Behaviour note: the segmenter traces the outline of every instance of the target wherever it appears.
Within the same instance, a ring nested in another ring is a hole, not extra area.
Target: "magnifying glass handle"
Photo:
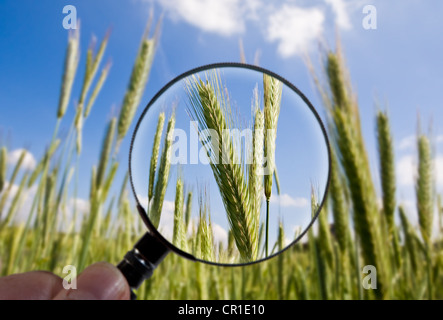
[[[121,262],[116,266],[123,274],[127,280],[131,290],[131,299],[135,301],[136,297],[133,291],[139,287],[145,279],[149,279],[152,275],[154,270],[170,251],[166,246],[148,232],[134,245],[132,250],[128,251]]]

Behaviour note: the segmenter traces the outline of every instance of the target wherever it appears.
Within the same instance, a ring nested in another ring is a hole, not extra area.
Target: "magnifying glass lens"
[[[205,262],[221,264],[238,264],[254,262],[273,256],[301,238],[315,219],[326,192],[329,174],[329,148],[324,128],[318,115],[308,100],[290,83],[276,75],[256,67],[236,65],[212,65],[179,77],[160,91],[148,105],[138,123],[133,137],[130,159],[131,182],[138,203],[146,212],[141,214],[152,232],[169,243],[170,248],[177,253],[185,253]]]

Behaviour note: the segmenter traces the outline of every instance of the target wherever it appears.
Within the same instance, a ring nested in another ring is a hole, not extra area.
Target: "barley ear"
[[[98,95],[102,88],[104,83],[106,80],[109,73],[109,71],[111,67],[111,63],[107,63],[105,67],[102,70],[98,80],[92,92],[85,109],[84,113],[84,117],[86,118],[88,117]]]
[[[148,194],[148,198],[149,202],[151,201],[153,194],[155,175],[157,167],[159,153],[160,147],[161,138],[163,130],[164,122],[165,118],[165,114],[163,112],[159,114],[156,132],[155,134],[150,163],[149,180]]]
[[[67,52],[66,53],[64,65],[64,71],[63,75],[57,114],[57,118],[59,119],[63,117],[66,111],[69,101],[71,95],[71,91],[77,69],[79,58],[79,33],[78,28],[71,33],[69,35]]]
[[[265,130],[264,149],[266,160],[266,171],[264,177],[264,192],[266,199],[265,249],[266,256],[268,255],[269,223],[269,205],[272,189],[272,185],[275,167],[275,150],[276,146],[277,124],[280,111],[280,107],[282,91],[282,85],[280,81],[266,74],[263,74],[264,102],[264,126]]]
[[[172,243],[177,247],[182,250],[186,250],[186,235],[183,213],[184,198],[183,193],[183,180],[179,177],[177,178],[176,189],[175,203],[174,214],[174,219],[173,234]]]
[[[105,138],[103,141],[100,158],[99,164],[97,172],[97,178],[96,183],[97,187],[101,187],[104,179],[111,151],[112,145],[114,139],[116,124],[116,119],[115,117],[110,120],[106,133]]]
[[[432,180],[432,169],[431,148],[429,140],[425,135],[419,135],[417,142],[418,144],[418,175],[416,183],[416,188],[417,206],[419,218],[420,230],[423,238],[428,245],[431,240],[433,219]]]
[[[188,192],[186,203],[185,221],[185,231],[187,232],[190,221],[192,209],[192,200],[193,194],[192,192]]]
[[[383,209],[388,225],[389,235],[392,240],[395,225],[394,224],[395,200],[396,185],[395,184],[395,170],[393,148],[393,144],[389,122],[388,116],[386,112],[378,111],[376,116],[377,124],[377,135],[379,156],[381,183],[382,181],[383,201]]]
[[[378,298],[382,298],[386,293],[386,283],[389,270],[386,265],[385,248],[382,243],[379,224],[380,220],[378,213],[376,193],[372,180],[369,162],[361,131],[358,105],[352,94],[340,52],[336,53],[330,52],[327,56],[327,77],[330,95],[329,109],[330,123],[339,156],[348,184],[353,207],[355,228],[359,237],[365,263],[375,265],[379,271],[377,281],[378,289],[375,293]]]
[[[267,171],[264,177],[264,183],[265,195],[268,201],[270,199],[272,188],[272,182],[275,165],[275,154],[278,117],[279,118],[282,90],[282,83],[278,80],[266,74],[263,75],[264,99],[264,121],[265,133],[264,148],[265,156],[267,161],[266,165]]]
[[[166,190],[169,178],[170,165],[170,161],[172,148],[172,140],[174,131],[175,123],[175,115],[173,114],[169,119],[162,153],[160,162],[160,166],[157,175],[152,205],[149,211],[151,221],[156,228],[158,227],[160,220],[163,203]]]
[[[74,121],[74,127],[75,125],[77,135],[76,136],[76,150],[77,154],[81,154],[82,144],[82,140],[83,118],[83,107],[79,104],[76,110],[76,113]]]
[[[92,45],[88,50],[86,68],[82,87],[79,101],[79,105],[83,107],[88,93],[93,80],[94,79],[99,66],[104,54],[109,38],[109,32],[108,32],[101,43],[98,51],[95,57],[93,57],[93,50]]]
[[[253,139],[252,162],[249,166],[249,195],[251,200],[252,214],[251,212],[252,228],[258,232],[259,226],[261,208],[263,193],[263,155],[264,133],[264,119],[263,112],[258,109],[256,110],[253,134]]]
[[[213,233],[208,203],[206,200],[200,199],[200,214],[198,226],[197,231],[197,236],[200,247],[199,258],[206,261],[214,261],[214,246]]]
[[[129,83],[122,105],[118,121],[118,130],[117,145],[119,145],[126,134],[130,126],[143,94],[148,78],[154,55],[155,39],[146,39],[142,41],[132,72]]]
[[[342,253],[346,252],[348,245],[350,231],[349,228],[349,210],[345,195],[345,190],[346,186],[342,176],[335,152],[332,149],[331,156],[331,174],[329,190],[329,198],[331,202],[332,214],[333,212],[334,230],[339,246]]]
[[[1,193],[5,185],[6,180],[7,164],[7,151],[6,147],[2,147],[1,151],[0,152],[0,193]]]
[[[203,144],[208,152],[211,168],[219,189],[227,215],[230,226],[233,232],[237,247],[243,260],[248,261],[254,260],[257,254],[258,234],[252,227],[251,210],[248,188],[242,166],[239,162],[235,148],[227,130],[230,124],[228,111],[230,111],[229,99],[225,97],[223,88],[216,70],[215,71],[206,82],[194,77],[185,83],[189,99],[189,113],[192,119],[198,122],[198,130],[201,141],[211,141]],[[204,134],[208,132],[208,129],[213,129],[217,134],[210,139]]]

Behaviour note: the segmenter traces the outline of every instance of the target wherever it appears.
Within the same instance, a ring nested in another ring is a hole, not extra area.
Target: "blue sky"
[[[109,45],[104,60],[113,62],[110,74],[85,126],[80,180],[88,180],[91,166],[97,161],[104,128],[111,115],[116,115],[124,94],[150,9],[154,8],[155,20],[164,13],[161,37],[148,84],[137,115],[158,90],[174,77],[192,68],[209,63],[227,61],[239,61],[239,38],[243,41],[246,60],[252,64],[257,51],[260,65],[281,75],[301,89],[322,115],[324,111],[303,60],[303,55],[309,55],[315,63],[319,60],[319,43],[332,49],[335,45],[335,34],[339,32],[361,110],[362,126],[373,169],[377,168],[374,128],[375,98],[388,107],[396,145],[396,159],[398,167],[399,197],[412,207],[415,152],[413,137],[417,129],[417,114],[420,113],[422,128],[426,133],[431,122],[436,153],[438,188],[443,190],[443,129],[440,124],[443,114],[443,77],[440,73],[443,69],[442,2],[410,0],[372,1],[320,0],[316,1],[212,0],[153,0],[111,1],[19,1],[5,0],[0,3],[0,123],[3,141],[8,141],[11,150],[28,147],[35,158],[39,158],[50,140],[56,120],[56,114],[63,62],[67,40],[67,31],[62,26],[63,15],[62,10],[65,5],[74,5],[81,20],[81,54],[80,66],[67,114],[62,124],[62,130],[66,132],[74,113],[74,101],[78,98],[87,48],[93,33],[100,41],[108,29],[112,29]],[[373,4],[377,10],[377,30],[365,30],[362,26],[363,6]],[[126,138],[119,156],[120,161],[126,162],[129,145]],[[87,198],[87,190],[80,197]]]

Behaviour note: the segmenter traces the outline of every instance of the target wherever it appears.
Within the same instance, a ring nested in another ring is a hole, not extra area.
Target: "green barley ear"
[[[9,195],[14,184],[19,172],[22,165],[27,152],[24,148],[20,154],[19,158],[15,165],[11,176],[8,182],[8,185],[6,189],[2,192],[0,200],[0,218],[1,220],[3,210],[4,208]]]
[[[7,151],[6,147],[2,147],[2,148],[0,152],[0,193],[3,189],[5,184],[6,179],[7,167]]]
[[[93,50],[93,46],[92,44],[88,50],[87,55],[86,69],[85,73],[82,87],[79,101],[79,105],[83,108],[86,98],[86,96],[89,90],[93,80],[94,79],[99,66],[103,57],[104,53],[106,49],[109,38],[109,31],[102,41],[100,45],[99,49],[97,53],[94,58]],[[90,112],[88,110],[87,114],[85,111],[85,116]]]
[[[409,254],[409,258],[414,274],[417,270],[418,263],[417,259],[417,255],[418,251],[416,247],[416,244],[414,240],[416,238],[414,229],[411,225],[404,210],[403,206],[400,205],[398,209],[399,209],[400,221],[401,221],[404,237],[405,245],[407,250]]]
[[[159,115],[156,132],[155,134],[154,141],[151,158],[150,163],[149,179],[148,196],[149,204],[151,200],[153,195],[153,194],[155,175],[157,167],[159,153],[160,147],[161,138],[163,130],[164,122],[165,118],[165,114],[163,112],[159,114]]]
[[[84,118],[87,118],[96,99],[103,86],[103,85],[106,80],[109,73],[109,71],[111,67],[111,63],[107,63],[105,67],[102,70],[98,80],[92,92],[85,109],[84,114]]]
[[[443,234],[443,208],[442,195],[439,195],[437,199],[437,206],[439,222],[439,229],[441,234]]]
[[[215,71],[206,82],[195,77],[185,83],[189,101],[189,113],[192,119],[198,123],[198,131],[201,141],[211,141],[204,144],[209,156],[210,164],[222,198],[230,226],[233,232],[237,247],[244,261],[255,260],[258,252],[258,230],[253,229],[248,188],[244,174],[243,167],[238,158],[235,147],[227,129],[230,127],[229,116],[230,109],[229,100],[225,95],[218,73]],[[209,129],[214,130],[219,138],[210,139],[206,135]]]
[[[381,183],[382,183],[383,199],[383,210],[388,224],[389,236],[392,238],[394,230],[394,214],[396,205],[395,200],[396,185],[395,184],[395,171],[392,136],[391,133],[388,116],[386,112],[378,111],[376,116],[377,124],[377,135],[379,156]]]
[[[84,121],[83,113],[83,109],[81,105],[78,105],[76,111],[75,119],[74,120],[74,124],[76,131],[77,135],[76,136],[76,150],[77,154],[81,154],[82,144],[82,139],[83,119]]]
[[[272,189],[272,184],[275,167],[275,155],[277,128],[277,124],[280,111],[280,107],[282,91],[282,85],[280,81],[266,74],[263,74],[264,100],[264,126],[265,130],[264,149],[266,160],[266,167],[267,171],[264,176],[264,193],[266,197],[266,208],[265,253],[268,257],[269,222],[269,205]]]
[[[183,246],[186,245],[186,232],[184,227],[183,210],[184,201],[183,192],[183,180],[179,177],[177,178],[176,189],[175,204],[174,215],[173,236],[172,241],[173,245],[174,245],[182,250],[186,250],[187,249]]]
[[[277,126],[280,109],[282,90],[282,83],[278,80],[266,74],[263,75],[264,99],[264,123],[265,131],[264,150],[267,161],[266,166],[268,170],[267,174],[264,177],[264,183],[265,195],[268,201],[270,199],[272,188],[272,182],[275,165],[275,146],[277,131]]]
[[[419,159],[418,166],[418,175],[416,183],[416,187],[417,207],[418,211],[420,228],[422,236],[426,243],[429,244],[431,240],[433,219],[432,180],[432,169],[431,148],[429,140],[425,135],[419,135],[417,142],[418,144],[418,155]]]
[[[172,148],[172,140],[174,131],[175,123],[175,115],[173,114],[170,118],[168,122],[167,130],[160,162],[160,166],[157,175],[152,206],[149,212],[151,221],[156,228],[158,227],[160,220],[163,203],[166,190],[169,178],[170,165],[170,161]]]
[[[186,203],[185,221],[185,231],[187,232],[191,217],[192,207],[192,195],[193,195],[191,191],[189,192],[188,193]]]
[[[105,138],[103,141],[100,158],[99,164],[97,172],[97,178],[96,182],[97,188],[101,186],[104,179],[112,146],[114,139],[116,124],[116,119],[115,117],[110,120],[106,133]]]
[[[326,203],[321,210],[318,216],[319,222],[318,237],[318,241],[319,249],[322,253],[322,254],[326,261],[329,268],[333,268],[334,260],[334,253],[333,244],[328,217],[328,211]]]
[[[208,201],[202,196],[200,200],[199,207],[200,214],[198,226],[197,231],[197,236],[200,247],[199,258],[205,261],[214,261],[214,245],[212,225],[210,217],[210,212],[208,205]]]
[[[131,75],[128,87],[121,108],[118,123],[118,128],[117,147],[126,134],[130,126],[143,94],[147,82],[154,56],[157,39],[157,35],[152,38],[148,38],[150,23],[148,22],[147,28],[143,37]],[[157,30],[159,29],[160,21],[157,26]]]
[[[263,167],[264,129],[264,116],[261,110],[257,109],[255,115],[254,127],[253,131],[252,162],[249,166],[249,196],[251,200],[251,205],[253,214],[250,216],[253,218],[252,225],[253,229],[258,229],[259,227],[260,215],[263,192],[263,177],[262,173]]]
[[[58,148],[61,142],[59,138],[51,144],[50,148],[46,151],[44,155],[34,170],[30,178],[29,179],[27,186],[28,188],[32,186],[35,182],[40,174],[43,170],[46,162],[48,162],[52,157],[55,152]]]
[[[67,52],[66,53],[64,65],[64,71],[62,79],[61,91],[59,101],[57,115],[58,120],[63,117],[66,111],[69,101],[71,95],[71,91],[77,69],[79,58],[79,28],[70,33],[69,35]]]
[[[349,228],[349,210],[345,196],[345,192],[344,188],[346,187],[344,183],[335,152],[332,149],[331,156],[331,170],[330,187],[329,196],[330,196],[334,225],[334,231],[341,251],[343,254],[346,250],[348,245],[350,231]]]
[[[377,283],[378,289],[374,294],[379,298],[383,298],[386,293],[386,285],[389,269],[386,264],[385,248],[382,242],[380,230],[380,220],[377,205],[377,199],[373,183],[367,154],[361,130],[358,105],[353,95],[340,49],[337,53],[329,52],[326,58],[326,69],[327,83],[326,88],[320,88],[320,92],[329,92],[326,103],[328,107],[329,118],[333,141],[337,147],[337,154],[339,158],[349,187],[351,201],[352,199],[354,224],[360,240],[365,264],[371,264],[377,267],[378,273]]]

